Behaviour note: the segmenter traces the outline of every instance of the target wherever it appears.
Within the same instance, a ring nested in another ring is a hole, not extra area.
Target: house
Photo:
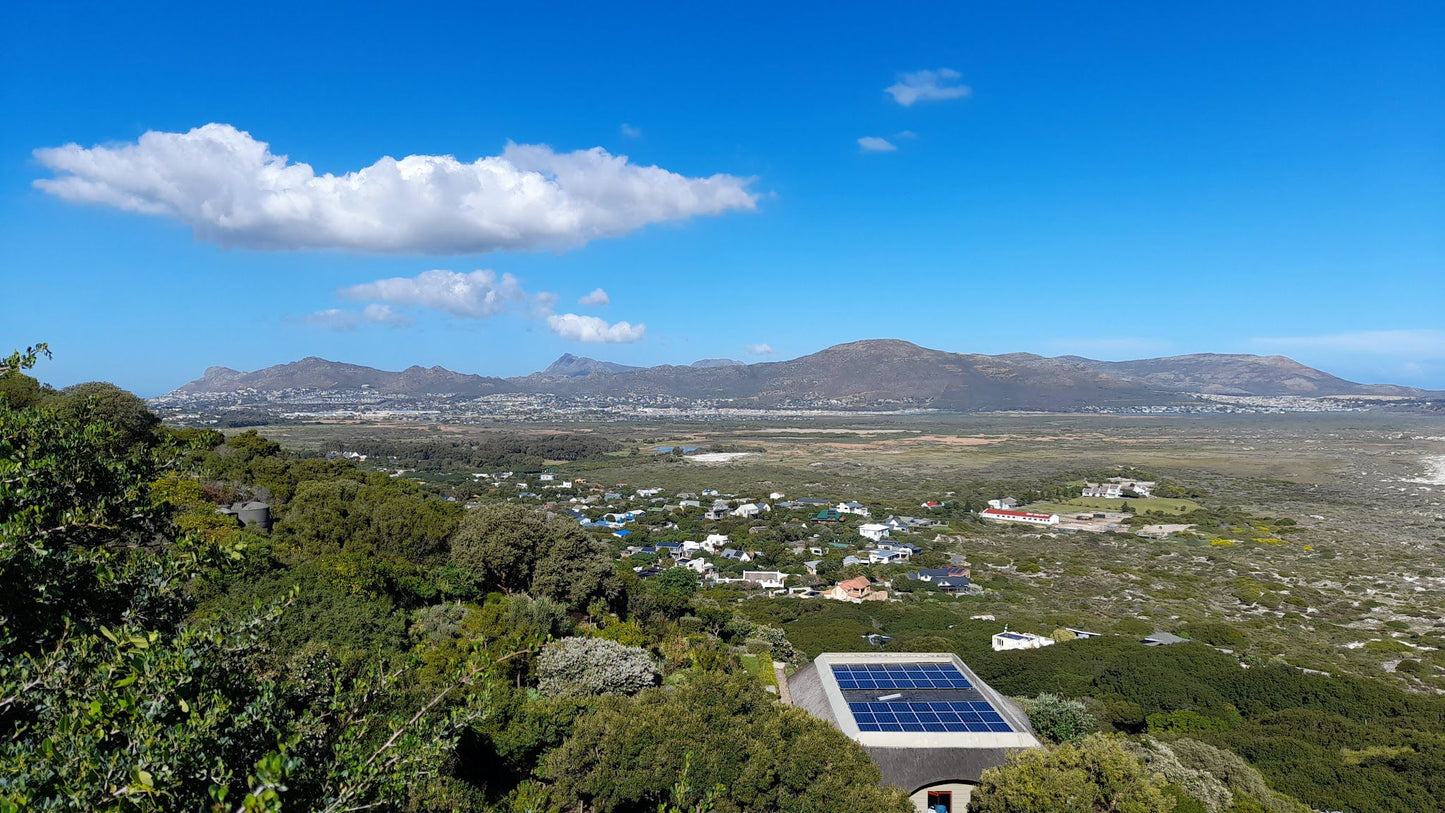
[[[830,505],[829,501],[816,498],[802,498],[794,501],[799,506],[811,507],[826,506]]]
[[[968,591],[971,583],[968,568],[950,566],[941,568],[920,569],[909,575],[911,579],[931,584],[946,592]]]
[[[675,558],[682,555],[684,546],[680,543],[670,542],[663,542],[655,545],[660,553],[666,553]]]
[[[943,507],[943,503],[936,501],[925,501],[919,506],[925,509],[935,509]]]
[[[888,537],[890,530],[886,524],[878,523],[866,523],[859,526],[858,530],[860,535],[872,541],[876,542]]]
[[[822,597],[835,600],[857,603],[864,601],[886,601],[888,597],[887,591],[875,591],[872,586],[872,582],[866,577],[862,576],[842,581],[824,591]]]
[[[641,497],[647,498],[656,496],[663,490],[659,488],[644,488],[636,490],[636,494]]]
[[[994,651],[1021,650],[1032,650],[1052,645],[1056,642],[1051,638],[1030,633],[1011,632],[1006,628],[1004,632],[998,633],[992,636],[992,647]]]
[[[1101,637],[1101,633],[1094,632],[1073,628],[1065,628],[1070,632],[1074,634],[1076,639],[1084,640],[1097,637]]]
[[[867,551],[869,564],[900,564],[908,561],[910,555],[908,551],[904,550],[879,550],[876,549]]]
[[[852,565],[859,564],[859,565],[868,563],[868,559],[854,555],[850,555],[844,558],[843,563],[844,567]]]
[[[724,558],[735,561],[744,562],[750,562],[754,558],[748,553],[737,549],[727,548],[722,551],[720,555]]]
[[[818,567],[822,564],[822,560],[811,560],[803,563],[803,565],[810,575],[818,575]]]
[[[612,533],[612,536],[623,539],[625,539],[631,536],[632,532],[624,529],[625,530],[618,530]]]
[[[1031,524],[1052,526],[1058,524],[1061,518],[1056,514],[1045,514],[1033,512],[989,508],[979,513],[980,517],[991,520],[1007,522],[1018,522]]]
[[[1009,497],[1005,497],[1000,499],[988,500],[988,507],[1001,510],[1013,510],[1020,504],[1016,499]]]
[[[762,509],[755,503],[745,503],[732,510],[731,515],[735,517],[750,518],[758,516],[762,513]]]
[[[603,496],[604,501],[620,501],[622,498],[622,494],[615,492],[606,492]]]
[[[701,575],[705,575],[714,571],[715,569],[714,565],[701,558],[694,558],[687,561],[681,565]]]
[[[693,499],[683,499],[678,504],[679,508],[683,509],[690,508],[700,508],[701,504],[700,501]]]
[[[713,520],[714,521],[723,519],[727,517],[729,513],[729,509],[724,506],[722,507],[716,507],[709,509],[705,512],[705,517],[709,520]]]
[[[790,703],[837,727],[843,734],[861,745],[881,771],[883,781],[907,793],[919,813],[964,813],[984,770],[1003,765],[1011,753],[1041,747],[1020,707],[987,685],[955,655],[874,651],[863,653],[824,653],[788,677],[786,695]],[[869,642],[882,645],[882,636]]]
[[[1157,631],[1152,634],[1142,639],[1141,643],[1147,646],[1163,646],[1186,642],[1189,640],[1167,632]]]
[[[728,535],[722,534],[709,534],[701,544],[703,548],[711,552],[716,552],[721,548],[727,547],[730,543]]]
[[[842,521],[842,514],[838,511],[834,509],[825,509],[818,512],[814,517],[814,521],[822,523],[836,523]]]
[[[775,571],[744,571],[742,577],[743,581],[764,589],[782,589],[785,585],[787,574]]]
[[[865,517],[870,516],[869,510],[861,504],[855,501],[850,501],[845,503],[840,503],[835,506],[835,510],[841,514],[850,514]]]
[[[782,492],[775,491],[770,493],[769,498],[774,501],[784,499],[786,495]]]

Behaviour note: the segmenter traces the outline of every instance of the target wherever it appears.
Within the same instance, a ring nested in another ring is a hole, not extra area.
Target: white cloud
[[[642,134],[641,128],[635,126],[627,123],[620,124],[620,131],[623,136],[629,138],[639,138]]]
[[[388,303],[392,305],[429,307],[462,318],[486,318],[526,300],[527,296],[517,279],[510,274],[498,275],[492,270],[478,270],[467,273],[444,270],[428,270],[414,277],[396,277],[353,286],[342,290],[339,295],[347,299]]]
[[[601,288],[597,288],[579,299],[577,303],[583,306],[594,307],[606,306],[610,304],[610,298],[606,291]]]
[[[897,150],[896,146],[885,139],[880,137],[867,136],[858,138],[857,142],[861,151],[866,153],[887,152],[892,152]]]
[[[744,349],[748,353],[752,355],[763,356],[774,354],[774,349],[769,345],[765,343],[754,344],[746,345]]]
[[[177,219],[191,227],[198,239],[230,246],[269,250],[324,249],[387,253],[468,254],[504,250],[576,247],[595,239],[622,235],[650,224],[756,208],[757,195],[747,189],[752,180],[725,174],[691,178],[653,166],[639,166],[599,148],[558,154],[546,145],[508,144],[501,154],[464,163],[449,155],[410,155],[399,160],[385,156],[370,166],[344,174],[316,173],[311,166],[271,152],[269,145],[230,125],[211,123],[185,133],[147,132],[133,143],[85,148],[76,144],[35,150],[35,158],[58,177],[36,180],[35,186],[64,200]]]
[[[1257,346],[1278,351],[1319,350],[1348,354],[1392,356],[1432,360],[1445,359],[1445,330],[1433,329],[1402,329],[1398,330],[1360,331],[1311,336],[1256,338],[1251,341]]]
[[[555,333],[564,338],[589,343],[630,343],[641,339],[645,333],[645,325],[641,324],[633,325],[627,322],[619,322],[611,324],[598,317],[566,313],[547,316],[548,327]]]
[[[469,272],[434,269],[409,277],[395,277],[347,287],[338,292],[342,298],[370,302],[362,311],[330,309],[302,317],[305,322],[346,331],[368,322],[398,325],[411,323],[409,318],[392,310],[392,306],[428,308],[465,319],[483,319],[508,311],[518,313],[525,318],[545,320],[552,332],[564,338],[589,343],[631,343],[645,336],[645,325],[626,322],[610,323],[597,317],[574,314],[557,314],[552,310],[559,298],[552,292],[528,293],[514,276],[483,269]],[[598,288],[581,299],[582,304],[608,304],[611,300],[603,289]]]
[[[884,90],[899,104],[908,107],[919,101],[944,100],[963,98],[971,95],[971,88],[955,82],[962,76],[959,72],[946,68],[935,70],[926,70],[900,74],[898,82]]]
[[[400,327],[411,324],[411,319],[403,314],[396,313],[389,306],[380,304],[371,304],[360,310],[327,309],[303,316],[300,320],[309,324],[334,330],[353,330],[363,325],[372,324]]]

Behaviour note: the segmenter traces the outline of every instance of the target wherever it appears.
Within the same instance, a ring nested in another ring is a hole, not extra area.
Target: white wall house
[[[1006,630],[991,637],[993,651],[1022,650],[1036,649],[1055,644],[1054,639],[1029,633],[1014,632]]]
[[[879,523],[866,523],[859,526],[858,530],[861,536],[870,540],[877,542],[889,537],[890,528],[887,525]]]
[[[997,521],[1016,522],[1049,526],[1060,524],[1060,517],[1056,514],[1045,514],[1033,512],[1007,510],[990,508],[983,511],[978,515],[984,518]]]

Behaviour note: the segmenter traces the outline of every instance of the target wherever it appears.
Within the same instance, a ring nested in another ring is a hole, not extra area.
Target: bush
[[[659,676],[657,663],[645,649],[627,646],[602,638],[570,638],[548,644],[542,651],[537,664],[540,691],[546,695],[558,697],[611,694],[631,695],[656,684]]]
[[[1175,801],[1164,793],[1161,779],[1151,774],[1140,759],[1127,751],[1120,738],[1094,734],[1075,744],[1065,744],[1055,749],[1028,749],[1011,754],[1005,766],[984,771],[969,803],[969,813],[1054,813],[1059,810],[1083,813],[1126,810],[1134,813],[1170,813]]]
[[[1083,701],[1062,698],[1054,694],[1042,693],[1034,698],[1019,698],[1019,703],[1027,715],[1030,723],[1036,734],[1053,743],[1076,742],[1098,728],[1098,721],[1087,711]]]

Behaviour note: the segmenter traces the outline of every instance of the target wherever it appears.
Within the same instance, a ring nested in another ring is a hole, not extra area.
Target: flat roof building
[[[825,653],[787,679],[791,703],[832,724],[863,746],[881,769],[883,780],[907,792],[918,810],[933,813],[963,813],[983,771],[1003,764],[1010,751],[1040,747],[1021,709],[981,681],[957,656],[947,653]]]

